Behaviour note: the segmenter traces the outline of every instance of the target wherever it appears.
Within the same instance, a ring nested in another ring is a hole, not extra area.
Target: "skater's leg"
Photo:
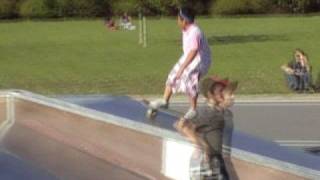
[[[172,87],[167,85],[165,88],[165,89],[164,93],[163,98],[167,104],[168,104],[172,95]]]
[[[172,90],[171,86],[168,86],[168,84],[165,88],[164,92],[163,97],[162,99],[158,99],[150,102],[150,107],[154,108],[152,109],[157,109],[161,107],[166,108],[168,107],[169,102],[172,95]]]
[[[196,110],[197,106],[198,94],[197,94],[193,97],[189,97],[190,102],[191,106],[192,109],[195,110]]]
[[[196,96],[189,96],[190,106],[189,110],[188,110],[184,116],[185,119],[192,119],[196,117],[197,113],[196,109],[197,107],[198,94],[194,95]]]

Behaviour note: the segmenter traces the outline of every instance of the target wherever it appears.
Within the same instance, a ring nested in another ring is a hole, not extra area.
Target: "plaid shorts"
[[[190,179],[193,180],[229,180],[229,177],[227,172],[225,166],[223,158],[219,155],[210,157],[208,161],[204,159],[204,155],[203,153],[197,158],[191,158],[189,172],[190,170]]]
[[[199,82],[200,78],[207,74],[207,72],[210,66],[210,64],[206,65],[202,64],[202,60],[201,60],[199,56],[195,57],[195,58],[188,66],[183,72],[180,78],[180,79],[175,80],[177,73],[184,62],[186,58],[186,55],[183,55],[180,59],[175,65],[170,72],[167,79],[166,84],[168,86],[172,87],[173,93],[185,93],[189,95],[191,97],[195,97],[199,92]]]

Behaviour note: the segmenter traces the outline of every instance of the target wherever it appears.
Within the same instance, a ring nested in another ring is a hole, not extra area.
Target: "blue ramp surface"
[[[106,97],[95,99],[96,98],[90,99],[77,99],[79,100],[66,99],[66,100],[88,108],[107,113],[117,116],[129,119],[134,121],[148,124],[170,130],[174,131],[173,123],[179,118],[169,113],[159,110],[158,115],[155,120],[151,120],[145,117],[145,113],[147,109],[143,104],[143,103],[132,99],[126,96],[116,96],[114,97]]]
[[[10,154],[0,150],[0,179],[3,180],[53,180],[57,180],[58,178],[48,173],[42,169],[37,168],[26,162]]]

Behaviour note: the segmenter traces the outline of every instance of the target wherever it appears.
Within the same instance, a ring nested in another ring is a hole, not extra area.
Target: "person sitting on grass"
[[[132,19],[126,12],[121,16],[120,21],[120,27],[125,30],[135,30],[136,28],[132,23]]]
[[[105,22],[106,27],[110,30],[113,31],[117,30],[117,27],[115,21],[114,22],[113,18],[107,18]]]
[[[300,92],[305,91],[309,91],[313,86],[311,80],[311,68],[307,55],[304,51],[300,49],[296,49],[294,53],[294,60],[291,61],[287,64],[281,66],[281,68],[284,72],[287,79],[288,87],[292,90]]]
[[[186,119],[182,118],[175,123],[175,127],[180,133],[188,138],[197,147],[191,159],[190,171],[192,178],[190,179],[207,179],[228,180],[229,176],[225,166],[224,160],[222,154],[223,134],[225,126],[225,112],[233,105],[234,97],[234,91],[236,90],[238,83],[236,82],[231,82],[226,79],[221,79],[217,77],[211,77],[203,80],[201,84],[201,92],[206,99],[207,104],[199,110],[198,116],[192,119]],[[204,155],[200,155],[203,150]],[[196,162],[198,163],[191,163]]]

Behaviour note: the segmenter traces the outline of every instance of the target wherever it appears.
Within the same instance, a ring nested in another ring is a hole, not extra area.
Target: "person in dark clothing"
[[[105,24],[105,25],[107,28],[108,29],[112,31],[114,31],[118,29],[116,24],[112,17],[108,17],[107,19],[106,17]]]
[[[300,92],[304,91],[308,91],[313,87],[312,83],[311,74],[311,67],[309,63],[308,57],[304,51],[300,49],[296,49],[294,53],[294,60],[290,61],[288,64],[281,66],[281,68],[285,73],[285,75],[287,79],[288,87],[293,90],[296,91]]]

